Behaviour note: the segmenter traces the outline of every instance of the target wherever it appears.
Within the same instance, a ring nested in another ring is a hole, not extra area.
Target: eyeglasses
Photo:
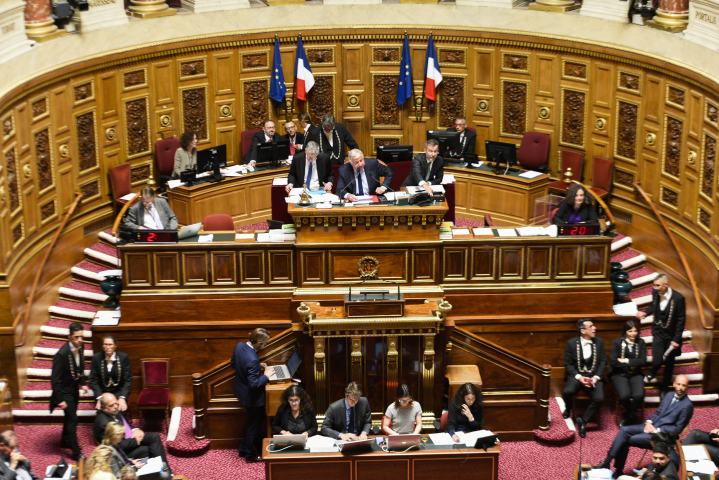
[[[300,401],[300,399],[288,399],[289,403],[299,403]]]
[[[403,404],[406,404],[412,402],[412,399],[410,398],[406,399],[399,399],[399,402]]]
[[[653,284],[652,287],[656,289],[660,288],[664,285],[660,284]]]
[[[462,126],[466,126],[468,124],[464,123],[455,123],[455,126],[459,126],[458,127]]]

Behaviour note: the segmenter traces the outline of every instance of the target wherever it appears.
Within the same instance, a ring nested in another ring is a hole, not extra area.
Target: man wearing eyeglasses
[[[144,187],[141,191],[140,202],[138,202],[129,209],[125,223],[126,226],[135,230],[177,230],[178,224],[177,217],[170,208],[167,200],[155,196],[155,191],[150,187]]]
[[[664,370],[660,387],[660,396],[663,397],[672,381],[672,376],[676,357],[681,354],[682,336],[686,320],[685,301],[683,296],[669,287],[669,278],[664,274],[658,274],[653,283],[652,304],[644,312],[640,311],[635,315],[641,320],[648,316],[653,315],[652,330],[653,337],[652,350],[652,368],[644,379],[647,383],[654,379],[663,364]]]
[[[475,152],[476,134],[470,130],[467,130],[467,121],[465,117],[460,116],[455,119],[454,127],[448,128],[447,131],[455,131],[460,133],[459,145],[461,150],[457,151],[447,152],[446,156],[464,161],[464,157],[465,153],[474,154]]]

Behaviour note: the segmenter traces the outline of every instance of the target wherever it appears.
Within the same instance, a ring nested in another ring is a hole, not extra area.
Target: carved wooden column
[[[58,29],[51,17],[51,4],[50,0],[26,0],[25,11],[25,23],[26,33],[28,38],[37,42],[43,42],[65,35],[67,31]]]
[[[435,419],[433,406],[434,390],[434,360],[435,356],[434,345],[435,335],[428,335],[423,337],[424,347],[422,367],[423,382],[422,383],[423,387],[422,408],[423,428],[431,428]]]
[[[386,390],[387,388],[386,398],[394,398],[398,384],[398,360],[399,356],[398,349],[398,336],[391,336],[386,338],[387,344],[387,352],[386,356],[387,360],[387,373]]]
[[[145,19],[176,15],[177,11],[171,8],[166,4],[166,0],[131,0],[131,5],[129,8],[130,12],[127,14],[135,17]]]
[[[352,381],[357,383],[362,384],[362,338],[358,336],[356,337],[351,337],[351,377]]]
[[[529,5],[529,10],[537,10],[559,12],[563,13],[569,11],[579,9],[582,5],[576,5],[574,0],[537,0],[536,2]]]
[[[687,28],[689,17],[689,0],[661,0],[658,8],[653,19],[647,21],[644,25],[654,28],[673,33],[681,32]]]
[[[314,369],[315,391],[315,396],[314,400],[316,412],[323,412],[327,410],[326,391],[326,367],[325,344],[325,338],[314,338]]]

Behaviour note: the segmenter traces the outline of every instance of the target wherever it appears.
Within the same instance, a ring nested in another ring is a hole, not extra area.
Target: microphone
[[[379,181],[372,173],[368,171],[367,173],[369,173],[370,177],[377,182],[380,186],[384,186]],[[388,186],[384,187],[390,190],[394,193],[395,193],[394,198],[395,196],[394,204],[397,205],[397,199],[396,192],[390,187]]]
[[[346,185],[341,191],[339,195],[341,201],[345,200],[343,195],[346,190],[356,181],[359,176],[360,175],[356,174],[351,182]]]

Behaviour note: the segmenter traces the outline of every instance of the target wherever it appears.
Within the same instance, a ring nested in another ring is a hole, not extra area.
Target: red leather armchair
[[[110,184],[112,192],[113,203],[113,207],[115,211],[115,216],[117,215],[127,201],[119,199],[132,192],[131,183],[131,170],[130,163],[124,163],[109,169]]]
[[[564,180],[566,170],[571,167],[572,175],[571,180],[577,181],[581,182],[582,176],[584,157],[584,153],[562,150],[561,153],[561,176],[560,180],[554,181],[549,184],[549,193],[566,194],[567,189],[567,185]]]
[[[174,156],[177,149],[180,148],[180,143],[175,137],[161,140],[155,143],[155,148],[157,164],[157,169],[159,176],[160,184],[162,191],[165,191],[167,182],[171,179],[174,168]]]
[[[401,187],[406,178],[408,177],[411,171],[412,161],[405,161],[403,162],[393,162],[388,164],[388,166],[394,173],[390,187],[395,191],[398,191]]]
[[[205,217],[203,221],[203,226],[202,230],[207,231],[234,231],[235,227],[232,218],[229,214],[212,214]]]
[[[523,136],[518,152],[518,160],[521,166],[526,169],[544,172],[548,165],[548,161],[551,136],[548,134],[537,132],[526,132]]]
[[[604,200],[608,197],[611,187],[614,161],[608,159],[596,156],[594,156],[592,170],[593,169],[591,190]]]
[[[170,360],[166,358],[145,358],[141,360],[141,371],[143,384],[143,388],[138,397],[137,406],[141,424],[143,418],[142,414],[143,410],[164,410],[168,430],[170,422],[169,416],[170,406],[169,371]]]
[[[242,159],[240,163],[242,163],[249,152],[250,151],[252,139],[255,133],[261,131],[261,129],[253,129],[251,130],[246,130],[241,133],[241,139]]]

